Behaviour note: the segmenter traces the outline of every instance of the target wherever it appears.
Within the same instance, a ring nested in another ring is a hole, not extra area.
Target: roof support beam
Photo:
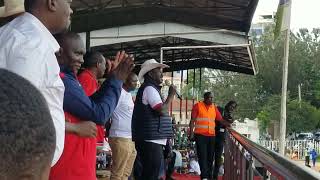
[[[151,7],[131,7],[121,8],[105,9],[104,11],[100,11],[84,12],[82,15],[80,11],[74,15],[72,21],[72,30],[79,32],[83,32],[121,26],[127,25],[138,24],[157,21],[178,22],[184,24],[192,24],[196,26],[205,27],[209,27],[213,28],[234,30],[239,31],[248,32],[249,26],[244,26],[243,21],[235,19],[235,16],[223,17],[218,17],[220,16],[213,13],[209,14],[203,13],[198,13],[202,11],[179,9],[180,8],[161,7],[159,6],[155,7]]]
[[[132,25],[120,27],[101,30],[91,32],[91,46],[98,46],[110,44],[114,44],[133,41],[149,39],[154,38],[164,37],[163,39],[168,36],[187,39],[200,41],[213,42],[219,44],[244,44],[248,43],[247,36],[240,33],[236,33],[231,31],[225,30],[212,30],[197,28],[186,25],[174,23],[162,22],[155,22],[151,23],[138,25]]]
[[[174,71],[191,69],[205,67],[210,68],[223,70],[228,71],[236,71],[236,72],[248,74],[253,75],[253,71],[249,69],[244,67],[240,67],[235,65],[234,66],[229,64],[212,60],[206,59],[193,59],[195,60],[184,61],[178,62],[180,63],[174,63],[170,62],[166,63],[171,67],[169,68],[163,69],[168,72]]]

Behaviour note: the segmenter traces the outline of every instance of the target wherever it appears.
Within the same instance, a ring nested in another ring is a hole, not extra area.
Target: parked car
[[[315,134],[314,132],[314,140],[316,141],[320,141],[320,132],[316,132]]]
[[[313,134],[311,133],[301,133],[297,136],[297,140],[312,140],[313,138]]]

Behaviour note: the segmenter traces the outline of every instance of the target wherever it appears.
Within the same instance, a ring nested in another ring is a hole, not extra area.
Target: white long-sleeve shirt
[[[57,162],[63,151],[65,132],[65,120],[63,108],[64,84],[59,76],[60,70],[55,54],[55,52],[59,51],[60,46],[46,27],[34,16],[28,13],[24,13],[24,14],[16,18],[11,22],[0,28],[0,68],[3,68],[13,72],[29,80],[34,86],[38,88],[46,100],[54,123],[56,134],[56,147],[52,164],[52,166]]]

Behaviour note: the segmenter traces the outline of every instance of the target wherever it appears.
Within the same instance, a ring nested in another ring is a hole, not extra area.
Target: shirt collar
[[[76,76],[72,71],[71,69],[64,65],[60,65],[60,71],[66,74],[68,74],[76,78]]]
[[[34,26],[36,28],[40,31],[41,35],[48,40],[48,43],[50,46],[54,51],[54,52],[58,52],[60,48],[59,44],[50,32],[38,18],[33,15],[29,13],[24,13],[22,18],[26,19],[26,20],[31,22]]]
[[[208,108],[214,106],[213,102],[211,105],[207,105],[204,101],[201,102]]]
[[[84,69],[83,71],[89,74],[91,77],[92,78],[96,80],[97,80],[97,79],[93,73],[91,73],[93,72],[87,69]]]

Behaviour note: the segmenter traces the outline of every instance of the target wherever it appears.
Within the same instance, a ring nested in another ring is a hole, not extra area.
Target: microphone
[[[177,91],[176,89],[176,93],[177,99],[178,97],[181,101],[182,99],[182,97]],[[165,80],[165,85],[167,86],[171,86],[170,82],[168,81],[170,80]]]

